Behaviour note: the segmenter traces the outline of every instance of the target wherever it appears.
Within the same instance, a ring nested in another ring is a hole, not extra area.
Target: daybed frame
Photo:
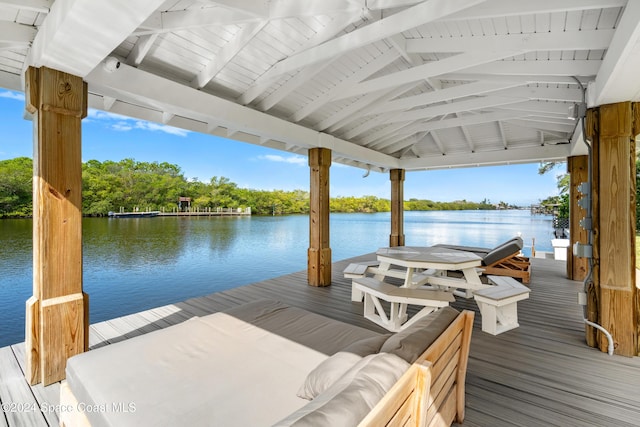
[[[448,327],[425,351],[411,366],[364,419],[359,423],[360,427],[398,426],[450,426],[453,422],[462,423],[465,415],[465,381],[474,316],[474,312],[465,310],[461,312]],[[65,427],[80,426],[91,426],[83,412],[73,411],[61,415],[60,425]],[[65,382],[61,384],[61,401],[73,405],[77,400]]]
[[[424,353],[420,356],[359,425],[360,427],[395,426],[449,426],[454,422],[463,423],[465,414],[465,382],[474,316],[474,312],[464,310]]]

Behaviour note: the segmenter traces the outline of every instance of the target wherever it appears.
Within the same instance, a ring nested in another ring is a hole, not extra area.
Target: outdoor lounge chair
[[[470,252],[474,253],[481,257],[484,274],[489,275],[507,276],[519,279],[524,283],[530,283],[531,267],[529,258],[520,255],[523,244],[522,238],[518,236],[511,239],[493,248],[487,248],[441,244],[434,245],[434,246]]]

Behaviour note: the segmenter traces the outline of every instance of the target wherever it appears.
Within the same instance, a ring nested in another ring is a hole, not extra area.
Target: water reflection
[[[292,216],[224,218],[214,217],[186,218],[166,217],[127,219],[85,218],[83,222],[83,281],[85,290],[90,296],[91,323],[211,293],[305,269],[309,242],[309,219],[305,214]],[[530,254],[531,238],[535,237],[537,250],[551,251],[552,226],[550,217],[530,216],[528,211],[464,211],[460,212],[405,212],[406,245],[427,246],[444,242],[454,244],[477,246],[495,246],[520,232],[525,240],[525,254]],[[5,220],[0,222],[0,346],[22,341],[24,337],[24,303],[32,293],[32,220]],[[372,214],[332,214],[330,242],[334,261],[372,252],[389,243],[390,213]]]

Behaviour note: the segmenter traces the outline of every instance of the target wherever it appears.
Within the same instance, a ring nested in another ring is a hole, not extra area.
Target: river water
[[[90,295],[90,319],[92,323],[306,269],[308,242],[308,217],[304,215],[266,217],[213,217],[187,218],[165,217],[134,219],[84,218],[83,223],[83,288]],[[439,243],[492,247],[520,233],[525,240],[525,255],[530,255],[533,238],[537,251],[551,251],[552,220],[550,216],[532,215],[527,211],[455,211],[405,212],[406,245],[427,246]],[[0,220],[0,347],[23,341],[25,302],[32,294],[32,220]],[[334,261],[373,252],[379,247],[389,245],[390,213],[369,214],[331,214],[331,247]]]

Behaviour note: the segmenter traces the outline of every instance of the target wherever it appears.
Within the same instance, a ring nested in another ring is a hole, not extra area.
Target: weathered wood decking
[[[565,263],[542,259],[534,259],[530,299],[518,303],[520,328],[493,337],[480,331],[481,318],[473,301],[459,300],[453,306],[477,311],[467,379],[467,408],[464,426],[640,426],[640,359],[608,355],[585,346],[581,313],[576,295],[581,283],[565,280]],[[341,272],[351,259],[333,264],[333,286],[326,288],[313,288],[306,285],[306,272],[301,272],[95,324],[91,326],[90,344],[95,348],[175,324],[193,316],[200,316],[260,298],[272,298],[334,318],[375,330],[382,330],[362,316],[362,304],[350,302],[351,281],[343,278]],[[29,387],[24,378],[24,344],[0,348],[0,399],[4,411],[0,419],[0,426],[58,426],[58,417],[55,411],[58,400],[59,385]],[[366,255],[356,260],[370,259],[374,255]]]

